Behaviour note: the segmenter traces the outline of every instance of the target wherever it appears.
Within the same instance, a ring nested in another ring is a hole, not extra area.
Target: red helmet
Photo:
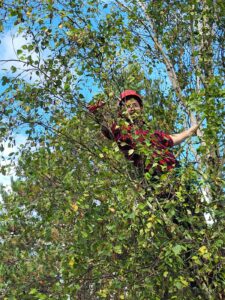
[[[126,90],[124,91],[120,94],[120,98],[119,105],[121,105],[127,100],[132,97],[134,97],[139,103],[142,108],[143,106],[143,105],[141,97],[136,91],[132,90]]]

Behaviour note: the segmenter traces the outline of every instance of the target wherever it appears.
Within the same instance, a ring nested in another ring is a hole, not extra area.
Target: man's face
[[[141,115],[142,109],[138,101],[134,98],[131,98],[125,102],[122,109],[123,112],[122,113],[124,116],[129,118],[136,119],[140,117]]]

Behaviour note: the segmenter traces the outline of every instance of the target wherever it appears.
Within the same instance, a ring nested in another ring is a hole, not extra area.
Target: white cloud
[[[11,176],[7,176],[0,174],[0,184],[4,186],[7,190],[10,190],[11,180]]]
[[[30,41],[28,39],[28,41],[23,37],[21,35],[17,35],[16,32],[9,31],[5,34],[4,34],[1,40],[1,49],[2,53],[1,55],[1,59],[17,59],[16,51],[22,47],[22,46],[28,42]]]
[[[10,153],[12,152],[16,152],[18,150],[19,146],[24,144],[25,143],[27,138],[26,137],[25,135],[21,134],[17,134],[15,137],[15,145],[11,146],[10,146],[8,141],[6,141],[2,142],[2,146],[4,147],[4,151],[1,153],[3,157],[7,158]]]
[[[204,213],[204,216],[207,224],[209,225],[213,225],[215,222],[213,218],[212,213]]]
[[[7,165],[7,158],[8,158],[10,153],[12,152],[16,152],[18,151],[20,146],[24,144],[26,141],[26,136],[22,134],[19,134],[15,136],[15,138],[16,144],[12,147],[9,146],[8,141],[2,143],[3,148],[4,146],[4,150],[5,151],[1,152],[0,159],[0,165],[3,166]],[[16,179],[15,173],[15,169],[11,167],[7,175],[4,175],[0,174],[0,184],[4,185],[7,189],[10,189],[11,179],[12,178]],[[16,156],[15,160],[15,164],[16,163],[18,158]]]
[[[0,54],[0,72],[6,71],[7,72],[11,73],[11,67],[13,66],[17,68],[17,71],[13,74],[17,75],[21,73],[21,71],[23,71],[30,68],[30,67],[25,66],[24,63],[15,60],[18,60],[17,51],[18,50],[24,45],[30,44],[31,42],[31,38],[30,36],[24,37],[15,30],[12,30],[12,31],[5,32],[7,33],[1,35]],[[27,80],[29,79],[30,75],[32,75],[32,81],[38,78],[34,71],[30,71],[26,73],[23,73],[23,77]],[[31,55],[34,60],[38,58],[37,53],[33,52]]]

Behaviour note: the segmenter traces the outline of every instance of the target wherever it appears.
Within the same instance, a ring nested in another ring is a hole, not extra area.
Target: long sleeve
[[[96,120],[101,126],[101,131],[104,136],[109,139],[112,140],[114,139],[114,136],[106,121],[105,122],[104,118],[103,114],[102,114],[100,109],[105,105],[105,102],[101,101],[99,101],[95,103],[87,106],[88,110],[95,115]]]
[[[154,143],[162,145],[167,148],[175,146],[174,145],[174,144],[173,140],[170,135],[165,133],[162,131],[161,131],[158,130],[154,132],[152,136],[153,142]]]
[[[87,107],[89,111],[89,112],[94,113],[95,113],[100,109],[98,108],[102,108],[105,104],[105,102],[101,101],[99,101],[95,103],[87,106]]]

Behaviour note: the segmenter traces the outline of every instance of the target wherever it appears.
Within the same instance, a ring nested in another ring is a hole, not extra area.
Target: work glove
[[[87,105],[87,110],[88,108],[89,112],[94,113],[96,113],[100,107],[101,109],[105,104],[105,102],[104,102],[100,100],[101,101],[95,102],[97,103]]]

